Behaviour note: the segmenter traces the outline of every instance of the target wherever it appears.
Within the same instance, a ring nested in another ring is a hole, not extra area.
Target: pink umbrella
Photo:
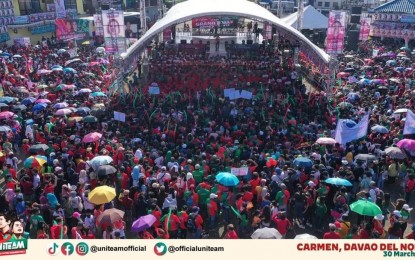
[[[337,74],[337,78],[344,78],[349,76],[350,74],[346,72],[341,72]]]
[[[50,70],[42,69],[38,71],[37,74],[42,74],[40,75],[45,74],[49,74],[52,72]]]
[[[85,143],[88,143],[95,142],[101,139],[102,135],[102,134],[95,132],[91,133],[90,133],[86,135],[85,135],[82,141]]]
[[[51,101],[47,99],[39,99],[35,101],[36,104],[40,103],[44,103],[48,104],[52,102]]]
[[[70,85],[64,85],[63,89],[66,90],[72,90],[76,88],[76,86],[72,84]]]
[[[64,109],[60,109],[56,111],[55,115],[57,115],[61,116],[73,113],[73,110],[66,108],[62,108]]]
[[[0,119],[8,119],[16,115],[12,112],[8,111],[3,111],[5,112],[1,112],[0,115]]]
[[[100,64],[99,62],[91,62],[90,61],[89,66],[96,66]]]
[[[401,140],[396,144],[399,148],[408,150],[412,151],[415,151],[415,140],[409,139],[403,139]]]
[[[316,142],[316,143],[325,145],[328,144],[335,144],[337,143],[335,139],[326,137],[320,137],[322,138],[318,138]]]

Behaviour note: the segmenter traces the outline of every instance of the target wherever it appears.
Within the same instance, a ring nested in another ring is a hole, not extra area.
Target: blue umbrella
[[[395,60],[388,60],[387,62],[386,60],[386,65],[390,66],[394,66],[397,65],[397,61]]]
[[[33,97],[29,97],[24,99],[21,101],[22,104],[27,106],[33,104],[37,99]]]
[[[358,124],[354,121],[350,119],[347,119],[342,122],[348,127],[351,128],[357,125]]]
[[[82,115],[86,115],[90,113],[89,112],[92,110],[90,108],[86,107],[79,107],[76,112]]]
[[[234,175],[230,173],[226,172],[221,172],[216,175],[216,179],[218,182],[219,183],[225,186],[231,187],[236,186],[239,184],[239,179]]]
[[[347,95],[348,100],[354,102],[359,100],[360,98],[359,94],[352,92]]]
[[[368,79],[364,78],[360,80],[359,80],[358,84],[363,85],[370,85],[371,81]]]
[[[7,96],[3,97],[0,97],[0,103],[5,103],[7,104],[12,102],[16,100],[15,98]]]
[[[293,161],[293,163],[294,165],[299,167],[310,168],[313,166],[313,161],[312,163],[311,159],[304,157],[299,157],[297,158]]]
[[[389,131],[386,127],[379,125],[374,125],[371,129],[373,132],[385,134],[389,132]]]
[[[78,72],[74,69],[72,68],[67,67],[69,68],[65,68],[63,71],[66,73],[74,73],[74,74]]]
[[[329,178],[325,180],[326,183],[331,184],[338,186],[353,186],[351,182],[345,179],[339,178],[335,177],[337,178]]]
[[[43,103],[40,103],[36,104],[34,107],[33,105],[32,111],[37,112],[44,110],[47,106],[47,104]]]
[[[394,68],[395,71],[400,72],[401,72],[405,71],[405,68],[403,67],[398,67]]]
[[[0,54],[0,56],[5,56],[9,57],[12,55],[6,52],[4,52]]]
[[[51,69],[63,69],[63,67],[59,65],[55,65],[51,66]]]
[[[93,92],[95,93],[91,93],[90,96],[93,97],[106,97],[106,94],[102,92]]]

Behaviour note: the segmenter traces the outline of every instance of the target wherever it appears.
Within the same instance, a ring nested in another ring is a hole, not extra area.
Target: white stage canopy
[[[170,27],[176,24],[185,22],[197,17],[210,16],[234,16],[243,17],[269,23],[276,26],[278,32],[288,39],[293,40],[298,40],[300,43],[300,49],[312,62],[317,63],[321,66],[326,66],[329,60],[329,55],[324,51],[315,45],[302,34],[287,24],[282,21],[277,17],[266,9],[255,3],[245,0],[189,0],[175,5],[167,12],[163,18],[159,20],[135,43],[124,53],[121,54],[121,58],[126,59],[138,49],[144,48],[151,40],[165,29]]]
[[[317,29],[327,29],[328,27],[328,17],[325,16],[318,11],[313,6],[309,5],[310,6],[305,7],[303,11],[303,18],[302,29],[310,29],[308,30]],[[281,19],[281,20],[294,28],[297,26],[298,14],[299,13],[295,12]]]

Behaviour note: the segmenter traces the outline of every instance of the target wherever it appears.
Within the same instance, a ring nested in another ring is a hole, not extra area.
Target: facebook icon
[[[67,256],[71,255],[74,251],[74,247],[71,243],[67,242],[65,242],[61,247],[61,251],[63,255]]]

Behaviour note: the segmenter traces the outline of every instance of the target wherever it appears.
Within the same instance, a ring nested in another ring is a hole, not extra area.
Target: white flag
[[[352,127],[348,127],[346,124],[345,120],[342,119],[338,120],[337,126],[336,129],[335,140],[339,143],[343,145],[354,140],[359,139],[367,135],[368,128],[369,122],[369,114],[366,114],[359,123]]]
[[[411,111],[409,109],[406,115],[406,119],[403,132],[404,135],[413,134],[415,134],[415,114]]]

